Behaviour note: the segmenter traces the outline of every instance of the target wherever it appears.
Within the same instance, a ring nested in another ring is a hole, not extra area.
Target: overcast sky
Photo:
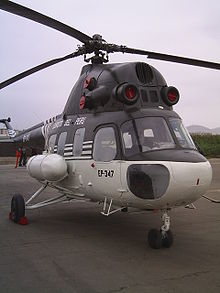
[[[100,33],[107,42],[126,45],[130,47],[212,61],[220,63],[220,0],[198,1],[186,0],[182,1],[168,0],[149,0],[121,1],[117,0],[105,1],[95,0],[91,1],[57,0],[19,0],[15,2],[47,15],[73,27],[91,36],[96,33]],[[81,68],[84,64],[82,56],[73,60],[69,60],[32,75],[0,91],[0,118],[11,117],[13,126],[17,129],[26,128],[62,112],[69,94],[80,73]],[[0,10],[0,34],[1,38],[0,53],[1,66],[0,75],[0,82],[25,70],[51,59],[69,54],[75,50],[80,42],[62,33],[39,24]],[[220,127],[220,71],[160,61],[154,61],[141,56],[116,53],[110,56],[110,62],[144,61],[156,67],[164,76],[168,84],[176,86],[179,90],[181,95],[179,103],[174,108],[182,118],[186,126],[197,124],[212,128]]]

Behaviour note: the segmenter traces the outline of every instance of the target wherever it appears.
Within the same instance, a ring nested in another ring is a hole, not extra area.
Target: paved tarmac
[[[0,292],[32,292],[54,292],[78,292],[82,293],[99,292],[130,292],[134,293],[145,292],[200,292],[220,292],[220,204],[213,204],[202,198],[196,202],[196,210],[181,208],[171,211],[171,228],[175,237],[173,246],[169,249],[152,250],[147,243],[147,233],[152,228],[159,228],[161,224],[160,215],[150,213],[138,214],[118,213],[106,218],[100,214],[101,207],[95,204],[78,202],[74,203],[65,203],[28,212],[29,225],[25,226],[18,225],[8,220],[11,196],[15,193],[20,192],[26,197],[36,191],[40,185],[28,176],[25,168],[14,169],[13,165],[0,165]],[[220,199],[220,160],[212,159],[212,163],[214,174],[209,196]],[[52,195],[52,190],[47,189],[44,194],[45,198]]]

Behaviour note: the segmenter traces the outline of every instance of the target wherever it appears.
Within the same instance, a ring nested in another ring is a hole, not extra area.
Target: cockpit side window
[[[105,161],[103,162],[111,161],[116,157],[117,149],[115,133],[113,127],[104,127],[100,129],[99,129],[96,134],[95,136],[94,143],[93,156],[94,160],[99,161]]]

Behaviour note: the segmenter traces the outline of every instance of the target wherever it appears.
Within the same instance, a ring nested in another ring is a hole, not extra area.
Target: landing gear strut
[[[168,248],[173,244],[173,236],[171,230],[169,229],[170,227],[170,218],[167,213],[167,211],[164,211],[162,217],[163,224],[160,230],[155,229],[151,229],[149,232],[148,237],[148,241],[151,248],[158,249],[162,247],[162,246]]]

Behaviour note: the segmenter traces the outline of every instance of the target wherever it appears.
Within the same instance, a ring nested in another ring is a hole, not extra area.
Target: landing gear
[[[11,201],[11,211],[9,215],[9,218],[16,223],[18,223],[23,225],[27,224],[27,219],[25,216],[25,204],[24,199],[21,194],[17,194],[15,195],[14,195]]]
[[[170,229],[170,218],[167,213],[166,211],[164,212],[163,213],[162,218],[163,224],[160,230],[155,229],[151,229],[149,232],[148,237],[148,241],[151,248],[158,249],[162,247],[169,248],[173,243],[173,235]]]
[[[25,210],[40,208],[49,205],[73,199],[70,195],[66,195],[63,191],[65,190],[61,189],[57,189],[61,192],[62,192],[63,194],[31,205],[30,203],[44,191],[48,185],[48,183],[45,183],[47,184],[41,186],[25,203],[23,196],[19,194],[14,195],[11,201],[11,211],[9,214],[9,219],[16,223],[23,225],[24,225],[28,224],[28,220],[26,216],[25,215]]]
[[[151,229],[148,234],[148,241],[151,248],[158,249],[162,247],[162,235],[161,231],[160,231],[156,229]]]
[[[162,237],[162,245],[166,248],[168,248],[172,246],[173,242],[173,235],[170,229],[169,231],[165,232],[165,233]]]

